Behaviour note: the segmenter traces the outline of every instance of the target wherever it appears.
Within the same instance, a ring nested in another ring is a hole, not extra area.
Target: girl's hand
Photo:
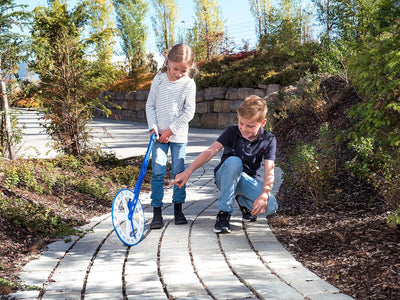
[[[158,140],[159,136],[157,130],[153,129],[150,131],[150,136],[154,133],[156,136],[156,140]]]
[[[173,134],[171,130],[169,129],[167,130],[162,132],[158,140],[161,143],[168,143],[170,138]]]

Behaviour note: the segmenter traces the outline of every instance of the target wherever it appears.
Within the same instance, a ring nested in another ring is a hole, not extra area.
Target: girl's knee
[[[166,166],[165,166],[158,164],[153,164],[152,167],[152,177],[164,177],[166,170]]]
[[[172,175],[174,176],[184,171],[185,169],[184,159],[180,159],[174,164],[172,164],[171,171]]]

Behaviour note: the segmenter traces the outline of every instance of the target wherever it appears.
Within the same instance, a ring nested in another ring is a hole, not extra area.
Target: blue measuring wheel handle
[[[134,192],[136,199],[137,197],[138,199],[141,188],[147,169],[151,154],[154,143],[156,139],[157,138],[155,133],[153,133],[150,138],[150,142],[149,142],[147,150],[143,161],[135,187]]]
[[[153,146],[157,136],[153,133],[150,138],[146,153],[141,167],[134,191],[127,189],[120,190],[116,195],[113,200],[111,212],[112,214],[112,221],[114,229],[119,239],[127,246],[134,246],[142,239],[145,227],[145,221],[143,208],[139,199],[139,195],[144,178],[145,177]]]

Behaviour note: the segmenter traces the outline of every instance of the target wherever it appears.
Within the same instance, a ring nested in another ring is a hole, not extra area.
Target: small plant
[[[307,192],[311,195],[313,200],[318,204],[323,203],[323,198],[331,192],[330,181],[333,176],[335,169],[335,158],[334,145],[332,141],[333,137],[326,123],[320,130],[320,138],[316,145],[306,144],[304,145],[298,144],[294,154],[289,156],[289,160],[293,166],[292,170],[289,169],[287,176],[302,190]]]
[[[17,168],[16,167],[14,164],[10,164],[5,170],[4,174],[5,178],[5,187],[9,189],[15,188],[18,184],[20,181],[20,179]]]
[[[14,290],[41,290],[42,288],[37,286],[25,285],[20,285],[22,284],[12,282],[2,278],[0,278],[0,290],[7,291],[8,293],[6,294],[10,293]],[[4,294],[6,293],[2,293],[0,294]]]
[[[387,222],[387,223],[392,225],[395,226],[400,226],[400,204],[398,208],[393,214],[392,214],[388,217]]]
[[[6,167],[4,172],[5,180],[5,187],[11,189],[16,187],[20,184],[25,186],[29,189],[39,194],[43,193],[43,188],[38,181],[36,177],[35,164],[31,161],[27,161],[20,159],[18,159],[13,161]]]
[[[129,165],[127,166],[121,167],[117,167],[110,170],[110,175],[111,179],[119,184],[129,186],[134,186],[136,180],[139,174],[139,168],[135,166]]]
[[[81,179],[76,182],[76,186],[80,192],[86,193],[91,195],[97,199],[107,199],[110,191],[110,184],[112,184],[111,180],[107,178],[101,177],[99,178],[91,179],[85,178]]]
[[[80,225],[77,221],[71,220],[67,223],[59,216],[55,214],[48,208],[42,205],[34,203],[22,198],[8,198],[2,197],[0,200],[0,214],[4,216],[7,219],[11,221],[16,225],[43,236],[48,236],[52,237],[69,235],[74,234],[76,230],[72,227]]]
[[[394,153],[388,153],[388,148],[381,147],[373,138],[357,137],[353,137],[353,141],[349,145],[354,156],[351,160],[346,163],[346,167],[352,172],[374,186],[377,190],[385,199],[388,205],[388,206],[396,208],[400,205],[400,165]]]
[[[58,171],[51,162],[45,162],[44,165],[43,169],[39,171],[40,174],[40,178],[43,182],[46,188],[44,191],[45,192],[50,195],[52,194],[52,190],[53,188],[56,184],[59,176]]]
[[[81,174],[84,170],[82,161],[80,160],[76,157],[72,155],[63,155],[56,157],[54,160],[54,165],[64,170],[69,170],[73,172],[77,172],[77,173]]]
[[[21,164],[21,166],[20,173],[21,171],[20,177],[22,178],[21,182],[25,184],[27,188],[34,191],[39,194],[43,194],[43,189],[38,182],[36,178],[36,175],[34,163],[31,161],[27,161],[26,164]]]

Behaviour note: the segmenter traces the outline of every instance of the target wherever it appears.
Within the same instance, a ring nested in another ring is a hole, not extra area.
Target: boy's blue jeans
[[[225,160],[218,170],[215,176],[217,186],[221,193],[219,200],[219,210],[231,213],[233,210],[232,206],[236,196],[240,196],[238,198],[240,205],[244,206],[251,210],[252,210],[254,202],[262,192],[263,182],[252,177],[243,172],[243,167],[241,159],[235,156],[231,156]],[[265,210],[266,215],[270,215],[276,212],[278,205],[275,197],[271,192],[268,201],[266,211]]]
[[[163,143],[155,142],[152,152],[152,168],[151,191],[151,207],[163,207],[164,187],[164,179],[166,170],[167,156],[169,148],[171,149],[171,173],[173,178],[185,169],[186,143]],[[173,203],[184,203],[186,196],[186,190],[184,185],[180,190],[175,184],[173,190]]]

